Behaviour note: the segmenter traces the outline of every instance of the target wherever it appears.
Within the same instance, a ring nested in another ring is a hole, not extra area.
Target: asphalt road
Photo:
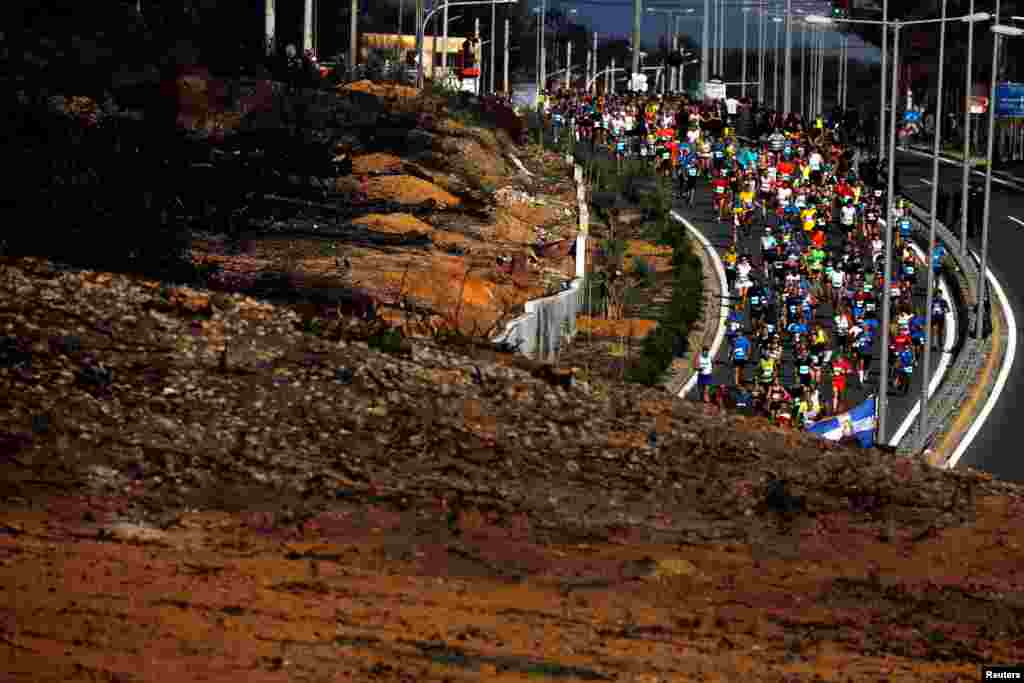
[[[728,248],[731,238],[731,228],[728,222],[716,222],[711,203],[711,193],[707,182],[702,182],[698,187],[694,206],[691,210],[684,205],[676,205],[676,210],[702,232],[721,254]],[[922,373],[919,369],[914,374],[910,391],[906,397],[889,394],[886,439],[881,443],[887,443],[899,428],[920,397]],[[881,333],[876,339],[872,365],[865,382],[862,386],[855,375],[848,377],[846,406],[850,408],[857,405],[873,393],[878,393],[880,371]],[[733,384],[733,369],[728,357],[729,351],[727,342],[722,345],[715,366],[715,384]],[[759,239],[764,234],[756,222],[750,238],[742,243],[741,251],[746,250],[754,256],[756,266],[760,261]],[[825,303],[817,308],[817,319],[826,329],[831,331],[833,311],[829,304]],[[794,376],[791,351],[787,348],[783,366],[784,385],[790,385]],[[827,374],[822,373],[821,398],[823,406],[831,406],[831,384]],[[915,306],[924,307],[924,277],[922,276],[914,295]],[[932,353],[932,374],[938,365],[940,353]],[[699,391],[696,387],[687,398],[700,400]],[[748,381],[753,378],[753,369],[748,365],[745,376]],[[836,238],[837,228],[830,229],[830,242]],[[749,332],[749,317],[746,325]]]
[[[1024,366],[1017,357],[1013,363],[1004,391],[981,429],[956,466],[970,466],[987,471],[1003,480],[1024,481],[1024,457],[1016,449],[1024,435],[1024,424],[1014,422],[1015,402],[1013,396],[1024,389]],[[1017,256],[1024,254],[1024,191],[993,182],[991,202],[991,227],[989,237],[988,266],[999,281],[1015,311],[1024,298],[1024,271],[1016,261]],[[929,207],[931,191],[932,160],[915,154],[900,152],[897,157],[903,194],[922,206]],[[958,190],[962,181],[959,167],[940,163],[940,186],[950,191]],[[980,255],[980,238],[969,239],[969,246]],[[992,305],[998,305],[998,300],[993,296]],[[975,182],[982,180],[979,176],[973,176]]]

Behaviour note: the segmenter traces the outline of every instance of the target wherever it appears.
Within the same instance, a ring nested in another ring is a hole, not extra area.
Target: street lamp
[[[887,205],[885,229],[885,249],[883,311],[879,392],[877,407],[877,432],[879,441],[884,441],[887,412],[889,327],[891,315],[892,239],[895,199],[894,195],[896,122],[896,100],[898,89],[900,30],[903,26],[960,20],[977,21],[983,20],[979,13],[963,17],[901,21],[881,21],[858,19],[836,19],[815,15],[808,16],[804,20],[811,24],[824,24],[845,23],[882,25],[884,35],[886,28],[893,28],[893,55],[891,69],[891,86],[893,95],[892,114],[889,121],[889,146],[887,189]],[[987,214],[983,241],[983,260],[987,237]],[[925,344],[931,346],[931,330],[927,328]],[[979,298],[979,323],[983,298]],[[985,264],[982,260],[982,282],[984,282],[984,272]],[[990,126],[994,128],[994,117],[990,116]],[[937,191],[937,181],[933,185],[933,193]],[[1024,30],[1006,27],[1014,30],[1024,34]],[[930,253],[934,251],[933,245],[929,244]],[[922,413],[926,407],[922,404]]]
[[[779,25],[784,20],[777,16],[772,18],[775,28],[774,36],[773,69],[774,78],[773,79],[773,108],[778,112],[779,99],[778,95],[779,79]]]
[[[416,49],[419,57],[417,71],[417,87],[422,87],[424,75],[424,38],[428,22],[440,11],[447,11],[448,7],[465,6],[476,6],[494,4],[516,4],[519,0],[460,0],[456,2],[449,1],[432,9],[421,17],[417,17],[417,24]],[[418,7],[419,12],[424,12],[424,6],[419,2]]]
[[[1024,29],[996,23],[990,27],[993,34],[993,45],[991,79],[989,105],[988,135],[986,157],[987,162],[985,183],[983,211],[983,227],[979,278],[975,336],[980,339],[983,334],[983,324],[984,302],[986,298],[986,278],[988,241],[991,213],[991,194],[994,139],[995,135],[995,118],[999,46],[1002,38],[1018,37],[1024,34]],[[999,2],[997,0],[996,9],[996,21],[998,21]]]

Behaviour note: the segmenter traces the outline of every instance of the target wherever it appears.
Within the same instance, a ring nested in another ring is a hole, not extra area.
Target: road
[[[701,183],[698,187],[694,208],[690,209],[678,204],[676,210],[705,235],[720,254],[727,248],[731,239],[731,229],[728,223],[716,221],[711,204],[711,193],[707,183]],[[890,441],[907,419],[920,397],[922,374],[919,369],[914,375],[909,394],[905,397],[890,394],[885,443]],[[862,386],[854,375],[849,378],[847,384],[847,407],[853,407],[878,391],[880,370],[881,334],[877,337],[870,374]],[[723,344],[715,363],[715,384],[733,384],[732,367],[728,359],[728,344]],[[758,242],[763,232],[756,226],[752,236],[741,245],[741,249],[754,255],[755,261],[759,262],[760,247]],[[833,310],[828,303],[818,306],[817,319],[827,329],[831,330]],[[793,379],[792,356],[788,349],[784,359],[783,373],[784,383],[790,385]],[[823,406],[831,403],[831,387],[827,376],[823,375],[821,398]],[[924,307],[924,279],[922,275],[914,298],[916,307]],[[941,354],[932,353],[932,375],[941,361]],[[696,388],[686,397],[695,400],[699,400],[699,394]],[[753,370],[748,366],[745,377],[749,380],[753,377]],[[834,227],[830,233],[830,239],[836,234]]]
[[[1024,365],[1014,358],[1003,393],[957,466],[969,466],[984,470],[1002,479],[1014,481],[1024,481],[1024,458],[1017,455],[1016,447],[1024,436],[1024,425],[1014,422],[1014,394],[1024,389]],[[993,181],[991,204],[992,219],[989,240],[988,265],[1002,286],[1012,306],[1016,307],[1024,298],[1024,270],[1015,263],[1016,255],[1024,254],[1024,192]],[[917,154],[900,152],[897,156],[903,192],[913,201],[925,207],[929,206],[931,190],[932,164],[930,159]],[[959,167],[943,163],[940,167],[940,186],[950,191],[958,190],[962,181]],[[980,254],[980,238],[968,240],[970,247]],[[993,296],[992,306],[998,305],[998,300]]]

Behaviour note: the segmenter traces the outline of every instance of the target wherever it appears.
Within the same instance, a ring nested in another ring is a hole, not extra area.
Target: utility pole
[[[276,51],[275,18],[275,0],[265,0],[265,47],[267,55],[273,55]]]
[[[632,66],[631,79],[641,72],[640,66],[641,38],[640,34],[643,14],[642,0],[633,0],[633,11],[632,44],[633,49],[632,58]]]
[[[593,86],[596,92],[596,81],[598,73],[598,35],[596,31],[593,33],[592,54],[593,52],[592,73],[589,79],[593,82]]]
[[[400,38],[403,34],[404,6],[404,0],[399,0],[398,27],[397,32]]]
[[[358,0],[351,0],[350,5],[350,27],[349,65],[350,77],[354,79],[355,75],[358,56],[357,34]],[[422,3],[423,0],[418,1]]]
[[[503,84],[504,92],[509,95],[511,92],[509,84],[510,45],[510,19],[506,18],[505,22],[504,51],[503,76]]]
[[[314,47],[313,24],[313,0],[305,0],[304,4],[303,43],[303,51],[304,55],[308,51],[312,51]]]
[[[611,67],[606,74],[606,84],[605,91],[606,95],[613,93],[614,77],[616,62],[614,56],[611,60]]]
[[[785,71],[784,76],[783,110],[787,114],[792,111],[792,82],[791,84],[792,73],[792,0],[786,0],[785,17],[785,50],[783,61]]]

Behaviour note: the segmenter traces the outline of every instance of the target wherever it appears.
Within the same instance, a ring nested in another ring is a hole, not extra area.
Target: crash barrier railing
[[[936,238],[945,246],[947,253],[943,268],[957,311],[957,327],[954,357],[941,384],[928,401],[928,415],[926,427],[923,432],[918,425],[904,437],[898,445],[898,452],[905,455],[919,455],[946,434],[961,410],[984,365],[991,348],[987,335],[979,339],[971,333],[975,330],[978,297],[977,286],[979,268],[969,256],[961,257],[960,240],[942,223],[936,220]],[[930,214],[916,204],[909,202],[913,224],[913,238],[927,253],[930,227]]]

